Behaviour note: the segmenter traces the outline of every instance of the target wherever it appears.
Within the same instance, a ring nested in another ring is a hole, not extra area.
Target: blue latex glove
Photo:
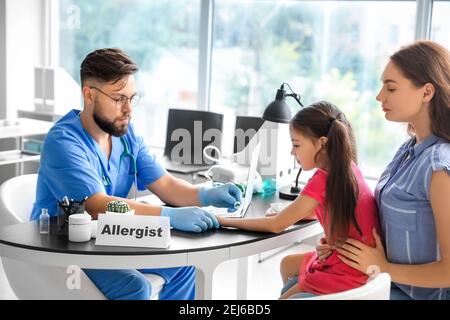
[[[215,215],[202,209],[198,207],[184,207],[176,208],[166,207],[162,207],[161,216],[166,216],[170,218],[170,224],[173,228],[184,231],[196,232],[200,232],[205,231],[209,229],[215,228],[219,228],[220,225]]]
[[[203,187],[199,189],[199,199],[202,206],[211,206],[228,208],[228,212],[232,212],[236,210],[234,206],[235,202],[242,202],[242,193],[240,189],[235,185],[231,183],[229,183],[216,187],[209,188]]]

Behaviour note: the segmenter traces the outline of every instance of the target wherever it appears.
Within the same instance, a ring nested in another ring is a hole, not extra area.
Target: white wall
[[[6,117],[17,117],[17,109],[25,109],[29,110],[34,109],[34,67],[44,63],[42,51],[43,45],[43,32],[44,0],[2,0],[6,2],[6,59],[7,63],[6,86]]]
[[[6,0],[0,0],[0,119],[5,118],[6,116],[6,57],[6,45],[5,47],[6,39]]]

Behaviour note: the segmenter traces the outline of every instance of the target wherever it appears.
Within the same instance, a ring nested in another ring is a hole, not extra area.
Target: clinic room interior
[[[157,0],[0,0],[0,300],[283,300],[343,300],[450,299],[450,240],[444,223],[450,222],[449,201],[443,194],[450,190],[450,99],[450,0],[371,1],[255,0]]]

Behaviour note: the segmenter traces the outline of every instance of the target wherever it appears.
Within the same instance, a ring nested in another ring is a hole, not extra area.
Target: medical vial
[[[271,178],[267,179],[265,179],[262,183],[262,191],[263,195],[270,195],[274,193],[277,189],[276,183],[275,179]]]
[[[39,219],[39,222],[40,234],[49,234],[50,226],[50,217],[48,213],[48,209],[47,208],[43,208],[42,207],[41,212]]]

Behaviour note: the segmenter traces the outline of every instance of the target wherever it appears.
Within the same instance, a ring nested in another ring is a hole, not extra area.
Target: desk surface
[[[238,259],[238,297],[245,300],[247,282],[248,260],[243,258],[262,252],[291,244],[321,233],[323,230],[317,221],[308,221],[292,226],[279,234],[253,232],[223,228],[200,233],[183,232],[172,230],[171,245],[166,249],[139,248],[133,247],[95,246],[95,239],[83,243],[77,243],[69,242],[67,237],[59,236],[54,232],[47,235],[39,235],[37,222],[30,222],[8,226],[0,230],[0,256],[29,263],[40,264],[58,267],[66,267],[70,265],[76,265],[82,268],[107,269],[125,269],[164,268],[191,265],[196,267],[196,299],[212,299],[212,285],[214,271],[219,264],[230,259]],[[268,197],[254,196],[250,207],[247,216],[261,216],[269,206],[271,202],[280,201],[277,196]],[[56,221],[54,217],[51,221],[51,231],[55,231]]]
[[[14,247],[34,250],[58,253],[92,255],[150,255],[171,254],[220,249],[243,245],[268,239],[284,233],[290,233],[317,223],[317,221],[309,221],[301,222],[291,227],[279,234],[254,232],[232,229],[222,228],[201,233],[195,233],[183,232],[172,229],[171,244],[167,249],[155,248],[120,247],[112,246],[95,246],[95,239],[82,243],[69,242],[65,236],[60,236],[56,235],[56,217],[51,219],[51,231],[49,235],[43,235],[39,234],[37,221],[7,226],[0,230],[0,243],[6,245]],[[246,217],[262,215],[270,205],[271,202],[278,201],[287,201],[285,200],[279,200],[277,196],[265,198],[255,195]]]
[[[36,135],[42,135],[47,134],[50,129],[54,124],[53,122],[37,120],[33,119],[25,118],[19,118],[12,120],[4,119],[0,120],[0,139],[22,137]]]

